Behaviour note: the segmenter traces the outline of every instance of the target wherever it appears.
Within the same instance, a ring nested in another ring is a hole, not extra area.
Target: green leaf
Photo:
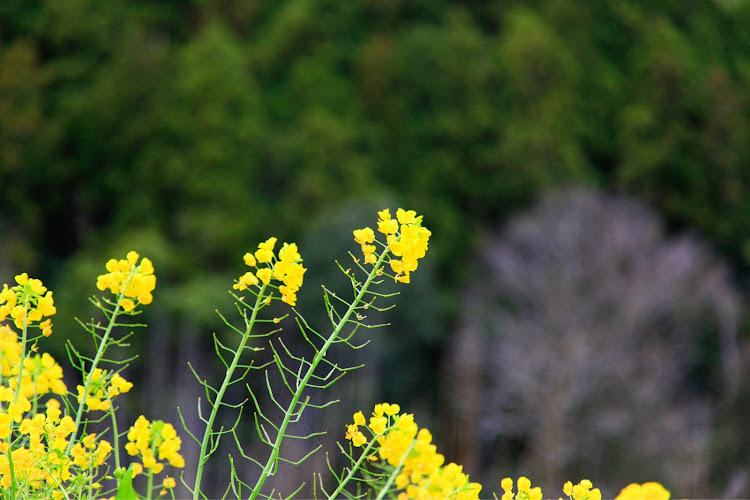
[[[116,500],[139,500],[142,498],[137,494],[132,485],[133,473],[133,468],[132,464],[131,464],[120,482],[115,499]]]

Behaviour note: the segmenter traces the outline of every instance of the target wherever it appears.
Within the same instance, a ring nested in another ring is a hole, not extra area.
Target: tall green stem
[[[307,386],[309,381],[319,364],[325,356],[329,348],[339,336],[351,315],[361,302],[369,286],[376,276],[377,272],[389,250],[387,246],[374,266],[355,298],[339,321],[334,330],[318,351],[298,385],[278,430],[277,436],[266,464],[249,498],[253,500],[258,496],[265,481],[272,472],[278,460],[281,445],[288,426],[303,393]]]
[[[207,461],[206,455],[209,441],[212,435],[213,424],[223,400],[224,394],[226,390],[230,385],[233,374],[239,363],[241,356],[250,337],[250,334],[260,308],[266,285],[264,284],[257,296],[255,304],[252,310],[251,318],[246,324],[246,328],[230,365],[226,372],[225,377],[212,405],[212,410],[207,422],[201,445],[193,492],[193,499],[198,500],[200,493],[200,487],[204,466]]]
[[[88,372],[84,385],[82,397],[78,407],[73,431],[69,438],[68,445],[66,449],[66,455],[69,455],[74,444],[78,433],[78,428],[81,421],[88,393],[93,377],[94,372],[102,358],[108,346],[109,338],[116,322],[116,319],[120,311],[121,303],[125,295],[125,291],[131,280],[134,274],[131,273],[123,286],[103,336],[98,347],[96,355]]]
[[[27,311],[24,315],[22,333],[22,353],[19,368],[16,391],[14,397],[14,405],[18,403],[23,377],[23,370],[26,354],[26,347],[28,324],[27,325],[28,315],[28,309],[29,299],[27,293],[24,303],[24,311]],[[7,455],[9,463],[11,486],[11,499],[15,500],[16,493],[15,470],[13,460],[11,447],[9,446],[7,451]]]

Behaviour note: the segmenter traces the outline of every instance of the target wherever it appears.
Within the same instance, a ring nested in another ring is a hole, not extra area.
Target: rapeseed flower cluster
[[[369,457],[376,460],[379,458],[393,468],[400,467],[395,478],[395,485],[400,492],[398,496],[399,500],[415,499],[423,500],[430,499],[453,498],[463,500],[477,499],[481,490],[481,485],[469,482],[469,477],[462,471],[462,467],[454,463],[444,465],[444,455],[437,453],[436,447],[432,442],[432,434],[425,428],[419,429],[412,414],[398,414],[400,407],[395,404],[383,403],[375,406],[368,427],[361,411],[353,415],[354,424],[347,426],[346,438],[352,441],[354,446],[361,446],[369,441],[358,428],[363,425],[372,433],[377,454]]]
[[[0,402],[16,401],[15,392],[19,392],[19,399],[29,399],[51,393],[62,395],[66,394],[67,389],[62,379],[63,373],[62,369],[52,356],[46,353],[23,357],[22,346],[16,333],[7,325],[2,325],[0,329]]]
[[[517,493],[513,493],[513,482],[511,478],[504,478],[501,482],[501,487],[504,492],[500,500],[541,500],[543,497],[540,487],[531,487],[531,481],[523,476],[518,478],[516,485],[517,485]]]
[[[17,430],[22,435],[27,436],[27,440],[10,452],[16,485],[34,490],[38,490],[46,485],[57,486],[72,479],[72,474],[69,469],[73,462],[65,453],[69,435],[76,429],[72,418],[68,416],[61,417],[58,401],[50,400],[46,413],[37,413],[31,418],[24,418]],[[11,487],[10,459],[8,455],[8,443],[4,442],[4,454],[0,456],[0,485],[5,488]]]
[[[52,324],[50,319],[42,321],[42,317],[49,317],[56,313],[52,291],[48,291],[40,280],[28,277],[28,273],[24,273],[15,276],[16,286],[10,287],[5,283],[0,293],[0,322],[5,321],[9,315],[18,329],[23,330],[34,323],[38,323],[37,327],[41,329],[44,336],[49,336],[52,332]]]
[[[648,482],[641,484],[633,483],[625,487],[615,499],[616,500],[669,500],[670,496],[670,492],[663,487],[659,482]]]
[[[354,240],[361,245],[365,264],[376,264],[379,257],[375,243],[379,244],[389,251],[388,262],[392,270],[395,274],[394,278],[397,282],[410,283],[410,273],[416,270],[418,266],[418,260],[424,257],[427,250],[429,238],[432,233],[426,228],[421,226],[423,216],[417,216],[415,211],[411,210],[407,211],[399,208],[396,214],[396,219],[392,219],[389,209],[379,210],[378,231],[387,236],[385,245],[376,240],[374,231],[369,226],[362,229],[354,230]]]
[[[125,311],[131,311],[137,306],[136,302],[142,304],[150,304],[153,299],[152,293],[155,288],[156,280],[152,263],[148,258],[143,258],[138,266],[139,253],[131,250],[123,260],[110,259],[106,264],[107,274],[99,275],[97,281],[97,288],[103,291],[107,289],[117,296],[123,293],[125,298],[120,302]]]
[[[166,460],[171,465],[178,468],[184,467],[185,463],[184,459],[180,453],[181,441],[172,424],[166,423],[161,420],[150,421],[141,414],[127,434],[128,442],[125,447],[129,455],[141,458],[141,463],[134,463],[134,469],[135,475],[142,473],[144,469],[153,474],[159,474],[164,468],[162,461]]]
[[[94,433],[90,433],[83,437],[80,442],[76,443],[72,449],[72,456],[74,463],[84,471],[104,465],[112,450],[112,446],[108,441],[101,439],[97,440],[98,436]]]
[[[49,393],[63,395],[68,392],[63,380],[62,367],[47,353],[24,357],[23,349],[16,333],[8,325],[2,325],[0,329],[0,451],[7,451],[9,442],[2,442],[10,436],[14,424],[21,423],[26,413],[32,410],[32,401]]]
[[[564,484],[563,489],[564,494],[568,496],[572,500],[601,500],[601,491],[597,488],[592,488],[593,484],[587,479],[582,479],[578,484],[574,485],[569,481]]]
[[[250,267],[254,267],[255,271],[248,271],[236,280],[233,288],[241,291],[253,286],[260,288],[266,285],[277,287],[271,280],[275,280],[283,283],[278,286],[282,301],[292,306],[296,306],[297,293],[303,283],[303,279],[306,269],[302,265],[302,258],[295,243],[284,243],[276,256],[274,249],[278,238],[272,237],[258,245],[258,249],[253,253],[248,252],[243,257],[245,264]]]
[[[84,386],[80,385],[77,386],[78,396],[78,402],[86,404],[88,410],[93,411],[99,410],[106,411],[111,408],[112,399],[118,395],[127,392],[132,388],[133,384],[122,377],[117,373],[111,374],[97,367],[92,373],[91,380],[84,402]]]

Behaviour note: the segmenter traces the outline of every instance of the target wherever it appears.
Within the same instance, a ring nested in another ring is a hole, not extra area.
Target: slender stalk
[[[149,471],[148,478],[147,489],[147,493],[146,500],[150,500],[152,499],[153,489],[153,476],[154,476],[153,472]]]
[[[335,491],[327,497],[329,500],[336,499],[338,494],[343,490],[346,485],[354,476],[359,469],[362,463],[366,458],[369,454],[370,449],[372,449],[376,439],[381,435],[376,435],[368,442],[367,446],[363,451],[356,463],[351,467],[349,472],[347,476],[339,484]]]
[[[115,471],[120,469],[119,440],[119,436],[117,422],[115,413],[114,408],[111,413],[112,424],[113,434],[113,444],[115,464]],[[110,398],[108,397],[111,407],[113,404]]]
[[[84,385],[83,394],[79,404],[74,425],[74,429],[69,439],[68,445],[66,449],[66,455],[69,455],[77,437],[78,429],[81,421],[88,392],[90,386],[92,381],[94,372],[105,352],[108,346],[108,341],[115,324],[127,287],[132,279],[133,273],[131,272],[123,286],[103,336],[100,343],[95,357],[89,370]]]
[[[249,499],[254,500],[258,496],[265,481],[272,472],[278,460],[281,445],[287,428],[303,393],[306,388],[311,377],[319,364],[325,356],[329,348],[339,336],[351,315],[361,302],[369,286],[376,276],[377,272],[389,250],[389,246],[386,247],[353,301],[331,334],[318,351],[299,383],[281,423],[270,455],[256,484]]]
[[[21,353],[16,391],[14,397],[14,404],[17,404],[20,395],[23,376],[24,364],[27,354],[26,350],[28,326],[28,316],[29,298],[27,293],[24,302],[24,315],[22,332]]]
[[[207,422],[201,445],[193,492],[193,499],[198,500],[200,493],[200,487],[204,466],[207,461],[206,455],[209,441],[212,434],[213,424],[223,400],[224,394],[230,383],[234,372],[239,363],[242,354],[249,339],[252,328],[254,324],[262,302],[263,294],[267,285],[264,284],[257,296],[255,304],[253,307],[250,320],[246,324],[246,328],[241,340],[230,365],[226,372],[225,377],[212,405],[212,410]]]
[[[24,315],[22,333],[22,353],[19,367],[16,391],[14,397],[14,406],[18,403],[22,383],[24,362],[26,357],[26,346],[28,325],[27,321],[28,317],[28,312],[29,298],[27,293],[24,303]],[[9,446],[7,451],[7,455],[9,463],[11,486],[11,500],[15,500],[16,496],[16,492],[15,471],[11,447]]]

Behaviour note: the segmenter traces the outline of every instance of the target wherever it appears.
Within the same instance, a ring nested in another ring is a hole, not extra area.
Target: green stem
[[[150,500],[152,499],[153,489],[153,476],[154,476],[153,472],[149,471],[148,478],[147,491],[147,495],[146,500]]]
[[[108,346],[108,341],[115,324],[127,287],[135,274],[131,272],[123,286],[103,336],[100,343],[95,357],[89,370],[87,375],[81,400],[79,404],[74,425],[74,429],[69,439],[68,445],[66,449],[66,455],[69,455],[77,437],[78,430],[82,417],[88,393],[93,377],[94,372],[105,352]]]
[[[27,325],[28,314],[29,298],[27,294],[24,301],[24,316],[22,332],[22,340],[21,344],[22,350],[17,381],[16,391],[14,397],[14,405],[18,403],[22,384],[24,367],[27,352],[26,351],[28,324]]]
[[[22,332],[22,352],[18,374],[16,391],[14,397],[14,405],[17,405],[20,394],[23,376],[24,363],[26,356],[26,345],[28,325],[27,323],[29,298],[27,293],[24,302],[24,316]],[[9,439],[7,454],[9,465],[11,485],[11,500],[15,500],[16,496],[15,469]]]
[[[278,461],[281,445],[287,428],[303,393],[306,388],[311,377],[319,364],[325,356],[329,348],[339,336],[351,315],[360,303],[369,286],[376,276],[377,272],[389,250],[387,245],[355,298],[331,334],[316,354],[298,385],[278,430],[277,436],[268,459],[249,499],[254,500],[258,496],[265,481],[272,472]]]
[[[367,447],[363,451],[361,455],[355,464],[351,468],[349,473],[344,480],[340,482],[336,490],[332,494],[328,496],[328,499],[335,499],[360,468],[362,463],[366,458],[369,454],[369,452],[372,448],[376,439],[381,435],[376,435],[369,441]]]
[[[226,372],[225,377],[212,405],[212,410],[207,422],[201,445],[193,492],[193,499],[198,500],[200,493],[200,487],[204,466],[208,458],[206,455],[209,441],[212,435],[213,424],[223,400],[224,394],[230,384],[234,372],[239,363],[241,356],[248,341],[258,313],[261,308],[263,294],[267,285],[263,284],[257,296],[249,321],[247,321],[245,331],[229,367]]]
[[[114,409],[111,409],[111,414],[113,433],[113,442],[115,465],[115,470],[119,470],[120,468],[119,441],[119,437],[116,417]],[[110,401],[110,407],[113,408],[112,400],[108,397],[108,401]]]

